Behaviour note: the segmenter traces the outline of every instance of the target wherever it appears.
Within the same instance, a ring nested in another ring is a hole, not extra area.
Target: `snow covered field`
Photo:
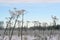
[[[22,39],[25,40],[60,40],[59,35],[52,35],[50,36],[44,37],[40,37],[28,36],[23,36]],[[12,39],[10,40],[21,40],[21,39],[20,35],[19,38],[17,35],[13,35]],[[3,36],[0,36],[0,40],[5,40],[9,40],[9,36],[5,36],[4,39],[1,37]]]
[[[49,30],[41,31],[37,30],[33,31],[31,30],[27,30],[29,31],[23,32],[23,34],[27,33],[27,35],[23,35],[22,39],[25,40],[60,40],[60,30],[51,30],[47,31]],[[18,34],[18,31],[13,32],[16,33],[12,36],[11,40],[21,40],[21,36],[16,35]],[[9,40],[9,36],[7,34],[4,38],[4,39],[3,38],[3,33],[0,29],[0,34],[2,33],[2,35],[0,35],[0,36],[0,40],[4,40]]]

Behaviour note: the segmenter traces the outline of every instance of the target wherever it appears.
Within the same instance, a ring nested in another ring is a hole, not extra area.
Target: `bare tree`
[[[37,23],[40,28],[41,26],[41,24],[38,20]]]
[[[38,24],[38,21],[33,21],[34,25],[35,26],[33,27],[38,26],[39,22]]]
[[[18,36],[20,36],[20,33],[21,21],[18,20],[18,24],[17,22],[18,28]]]
[[[9,12],[11,16],[12,17],[9,17],[8,23],[11,23],[12,19],[15,17],[15,13],[9,10]],[[8,32],[6,32],[9,25],[10,24],[6,24],[6,27],[4,31],[3,38],[4,40],[4,35]]]
[[[11,35],[9,39],[10,40],[11,40],[13,33],[14,30],[16,26],[17,21],[20,15],[22,15],[22,26],[23,28],[23,18],[25,10],[19,10],[17,11],[15,7],[15,9],[16,17],[14,25],[12,30]],[[22,40],[22,29],[21,30],[21,40]]]
[[[47,22],[43,22],[43,27],[47,27],[48,23],[47,25]]]
[[[59,19],[55,16],[51,16],[53,20],[53,26],[56,26],[56,21]]]
[[[17,24],[19,28],[20,26],[21,28],[21,21],[18,20]]]
[[[27,21],[27,28],[29,26],[29,22],[31,21]]]

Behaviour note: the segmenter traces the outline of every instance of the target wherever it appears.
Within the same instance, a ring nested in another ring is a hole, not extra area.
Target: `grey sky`
[[[60,3],[60,0],[0,0],[0,3]]]

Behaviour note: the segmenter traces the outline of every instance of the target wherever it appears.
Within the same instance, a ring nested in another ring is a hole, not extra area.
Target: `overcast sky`
[[[0,0],[1,3],[56,3],[60,2],[60,0]]]

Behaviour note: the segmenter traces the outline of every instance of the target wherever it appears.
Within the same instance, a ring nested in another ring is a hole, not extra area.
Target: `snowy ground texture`
[[[60,35],[52,35],[44,37],[45,36],[41,37],[37,37],[33,36],[26,35],[28,36],[24,35],[22,38],[24,40],[60,40]],[[21,40],[21,36],[13,35],[11,39],[12,40]],[[0,36],[0,40],[4,40],[9,40],[9,36],[5,36],[4,39],[2,38],[4,37]]]
[[[37,30],[33,31],[31,30],[27,30],[29,31],[23,32],[22,40],[60,40],[60,30],[49,30],[41,31]],[[18,31],[16,31],[15,30],[14,35],[13,34],[11,40],[21,40],[21,36],[16,35],[18,34]],[[0,34],[0,40],[9,40],[9,36],[7,35],[5,35],[4,39],[3,37],[3,33],[4,32],[0,31],[1,36]]]

